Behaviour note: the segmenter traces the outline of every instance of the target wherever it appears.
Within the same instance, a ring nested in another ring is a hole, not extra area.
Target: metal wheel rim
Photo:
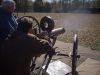
[[[74,36],[73,46],[72,59],[72,75],[76,75],[76,71],[77,61],[77,54],[78,42],[78,37],[76,33]]]

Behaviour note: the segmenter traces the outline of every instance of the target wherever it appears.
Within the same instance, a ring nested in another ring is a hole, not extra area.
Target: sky
[[[43,0],[45,1],[52,2],[52,0]],[[94,0],[89,0],[91,1],[92,1]],[[36,0],[31,0],[34,1]],[[55,0],[58,1],[60,0]],[[88,1],[88,0],[87,0],[87,1]]]
[[[51,0],[47,0],[45,1],[52,2],[52,0]],[[34,0],[33,0],[31,1],[36,1]]]

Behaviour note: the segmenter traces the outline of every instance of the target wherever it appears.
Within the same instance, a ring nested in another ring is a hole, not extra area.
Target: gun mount
[[[57,39],[57,38],[59,35],[64,33],[65,31],[65,29],[63,27],[54,29],[55,25],[54,20],[49,16],[45,16],[42,18],[41,19],[39,23],[38,21],[35,17],[29,16],[22,16],[25,17],[29,17],[33,19],[33,21],[37,22],[33,24],[36,24],[32,26],[34,27],[33,28],[37,27],[37,30],[40,31],[36,34],[44,34],[39,36],[45,36],[49,37],[49,40],[48,40],[51,44],[52,48],[53,47]],[[72,75],[76,75],[76,67],[78,55],[77,54],[78,42],[78,38],[77,34],[75,34],[73,42],[73,50],[71,51],[72,55],[71,54],[72,62]],[[38,75],[46,75],[46,71],[51,60],[54,54],[50,54],[52,55],[45,54],[42,65],[39,67],[39,71],[35,74]],[[30,66],[30,73],[33,72],[33,71],[35,67],[35,65],[34,64],[37,58],[38,57],[34,57],[33,61],[32,59],[32,64]],[[59,55],[64,56],[62,55],[69,57],[69,55],[58,53],[60,54],[56,54]],[[44,62],[47,61],[46,64],[45,68],[43,70],[42,66],[46,63]],[[19,20],[22,18],[17,19]],[[52,43],[51,41],[52,38]],[[55,48],[54,49],[55,51]]]

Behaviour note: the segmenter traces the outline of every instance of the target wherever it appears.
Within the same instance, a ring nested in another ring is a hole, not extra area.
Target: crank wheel
[[[33,26],[31,27],[37,30],[37,34],[39,34],[41,32],[40,27],[40,25],[38,21],[35,17],[29,16],[23,16],[17,19],[18,24],[20,22],[22,18],[27,17],[31,19],[32,19],[32,24]]]
[[[78,42],[78,37],[76,33],[74,36],[73,46],[72,59],[72,75],[77,75],[76,72],[77,74],[76,70],[77,60],[77,54]]]

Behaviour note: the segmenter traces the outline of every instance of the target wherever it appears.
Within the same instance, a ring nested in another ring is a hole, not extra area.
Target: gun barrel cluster
[[[63,28],[55,28],[57,29],[53,29],[50,34],[52,36],[57,36],[64,33],[65,31],[65,29]]]

